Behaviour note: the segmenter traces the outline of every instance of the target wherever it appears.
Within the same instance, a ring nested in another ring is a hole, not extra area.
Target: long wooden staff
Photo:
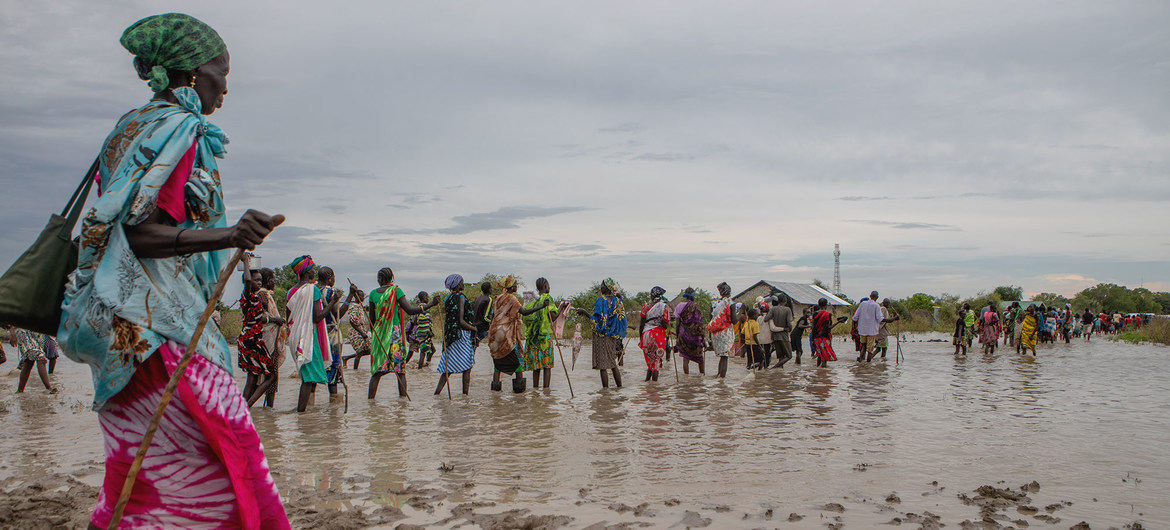
[[[130,497],[137,476],[167,407],[172,398],[181,379],[193,357],[204,330],[222,295],[226,284],[244,255],[245,249],[237,249],[225,268],[221,272],[219,279],[187,347],[166,387],[126,477],[123,487],[108,528],[112,530],[117,528]]]
[[[572,387],[571,382],[571,378],[569,377],[568,368],[565,361],[559,340],[554,339],[554,342],[556,345],[561,362],[571,394],[571,398],[575,397]]]
[[[896,338],[896,364],[899,364],[902,357],[902,351],[900,343],[900,339],[901,323],[899,322],[897,326],[895,338]]]
[[[339,354],[339,360],[338,377],[341,384],[344,390],[344,403],[343,414],[348,413],[348,388],[344,376],[344,365],[340,358],[340,350],[342,345],[338,344]],[[337,326],[338,332],[340,337],[341,320],[339,308],[333,312],[335,326]]]
[[[443,357],[441,361],[443,366],[444,384],[447,390],[449,401],[453,401],[452,394],[450,388],[450,382],[451,374],[447,373],[446,370],[448,366],[448,344],[444,340],[444,348]]]

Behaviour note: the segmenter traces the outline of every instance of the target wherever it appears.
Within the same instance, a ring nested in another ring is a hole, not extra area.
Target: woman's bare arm
[[[165,258],[231,248],[240,248],[251,250],[258,246],[273,229],[284,221],[284,216],[280,214],[271,216],[254,210],[247,210],[237,224],[227,228],[199,229],[183,229],[169,224],[166,214],[159,208],[144,221],[136,225],[124,225],[124,229],[129,246],[136,256],[143,258]]]

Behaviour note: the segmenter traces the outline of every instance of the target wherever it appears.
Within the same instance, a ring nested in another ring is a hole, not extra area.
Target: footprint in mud
[[[835,503],[828,503],[821,508],[822,510],[837,513],[842,513],[846,510],[841,504]]]

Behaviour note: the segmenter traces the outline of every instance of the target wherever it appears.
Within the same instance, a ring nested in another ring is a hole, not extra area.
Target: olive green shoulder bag
[[[96,159],[60,215],[53,214],[36,240],[13,264],[0,279],[0,323],[6,324],[55,337],[59,326],[62,313],[61,307],[68,277],[77,267],[79,242],[72,237],[72,232],[81,214],[100,163]]]

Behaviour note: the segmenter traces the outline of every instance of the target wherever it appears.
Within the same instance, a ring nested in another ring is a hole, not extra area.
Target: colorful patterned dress
[[[649,371],[660,371],[668,345],[667,330],[670,320],[670,312],[669,307],[664,301],[659,301],[652,304],[648,303],[643,306],[641,313],[641,318],[644,323],[642,335],[640,339],[640,345],[643,350],[646,364]]]
[[[432,322],[432,317],[429,310],[418,315],[415,319],[416,325],[414,331],[414,335],[419,345],[419,351],[420,359],[424,362],[429,362],[433,355],[435,350],[433,341],[434,337]]]
[[[471,332],[460,327],[458,322],[459,314],[459,301],[463,300],[464,312],[464,320],[470,324],[473,314],[470,303],[462,292],[456,292],[448,295],[444,302],[445,321],[444,326],[444,350],[441,358],[437,365],[436,371],[440,373],[458,373],[469,370],[474,366],[474,348],[472,344]]]
[[[407,352],[403,320],[403,313],[398,306],[398,300],[405,295],[400,287],[391,285],[383,289],[373,291],[369,297],[375,308],[375,322],[372,334],[371,353],[372,359],[371,374],[404,373],[406,352]]]
[[[305,284],[290,289],[288,307],[290,315],[288,325],[290,330],[288,345],[290,355],[297,364],[302,382],[327,384],[326,360],[329,349],[328,339],[324,321],[314,321],[313,314],[316,309],[323,309],[323,294],[314,284]]]
[[[833,314],[827,310],[818,310],[813,317],[810,338],[812,343],[813,353],[821,360],[825,362],[833,361],[837,360],[832,344]]]
[[[614,296],[599,296],[596,301],[592,316],[594,327],[592,335],[592,359],[593,369],[600,370],[617,369],[617,347],[621,337],[624,337],[627,324],[620,297]]]
[[[371,342],[369,324],[369,318],[366,312],[366,306],[359,303],[355,303],[350,305],[347,315],[347,319],[350,325],[347,337],[347,340],[356,353],[361,354],[368,354],[371,349]]]
[[[12,333],[15,333],[19,355],[18,366],[22,365],[26,362],[33,363],[47,360],[44,348],[44,342],[40,334],[20,328],[14,328]]]
[[[730,357],[735,337],[731,319],[731,298],[721,298],[715,302],[712,311],[712,322],[707,326],[710,332],[711,342],[717,356]]]
[[[164,211],[179,228],[197,230],[227,227],[217,162],[225,153],[226,134],[202,115],[199,95],[189,87],[172,88],[177,103],[155,100],[123,116],[104,144],[100,157],[100,195],[83,217],[77,268],[69,278],[58,336],[63,355],[91,367],[95,406],[102,427],[106,473],[90,523],[103,529],[108,526],[125,477],[165,387],[196,327],[228,256],[225,251],[141,260],[130,247],[124,227],[144,223],[155,211]],[[207,326],[145,458],[121,523],[121,528],[236,527],[290,528],[247,405],[231,375],[230,349],[217,326]]]
[[[702,315],[696,302],[689,301],[681,303],[678,312],[678,352],[686,359],[698,363],[702,363],[704,354],[703,348],[704,342],[703,332],[704,328]]]
[[[242,331],[237,340],[238,356],[238,366],[245,371],[252,374],[266,375],[270,374],[271,356],[263,338],[265,308],[262,302],[260,292],[257,290],[250,293],[246,292],[241,295],[240,306],[243,319]]]
[[[551,313],[555,309],[551,296],[545,293],[526,306],[526,309],[539,306],[547,301],[547,306],[530,315],[532,318],[526,322],[525,347],[525,370],[537,370],[554,367],[554,360],[552,336],[552,324]]]

